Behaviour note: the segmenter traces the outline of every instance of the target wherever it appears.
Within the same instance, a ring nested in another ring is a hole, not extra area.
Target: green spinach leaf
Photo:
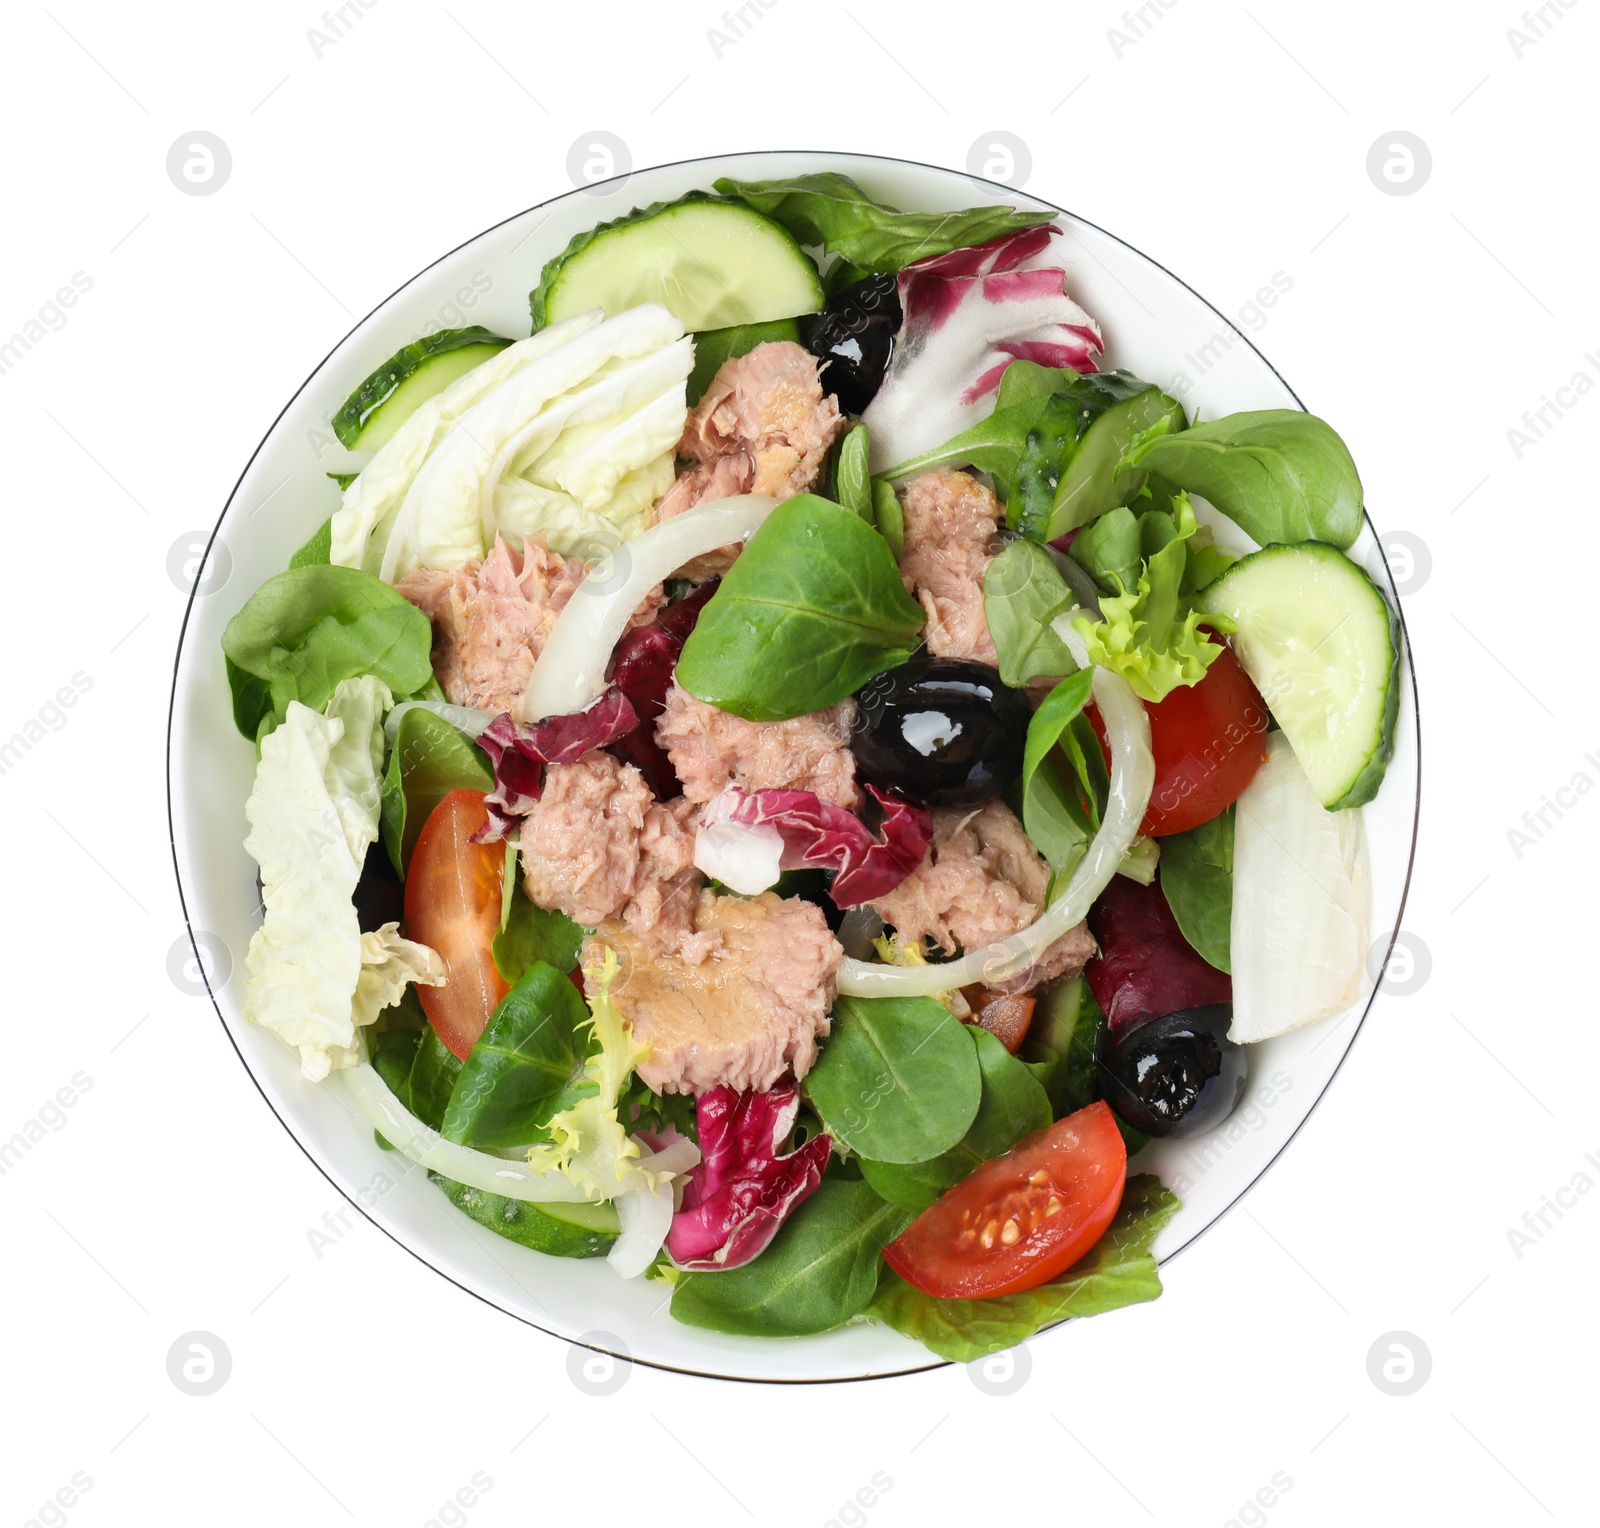
[[[455,1083],[464,1065],[444,1044],[431,1025],[423,1031],[406,1084],[407,1092],[401,1096],[413,1114],[426,1125],[436,1130],[441,1127]]]
[[[888,1271],[866,1310],[868,1315],[921,1342],[941,1357],[964,1363],[1007,1348],[1064,1319],[1094,1315],[1156,1298],[1162,1293],[1158,1269],[1150,1250],[1157,1233],[1179,1208],[1179,1201],[1150,1174],[1129,1177],[1120,1209],[1102,1239],[1064,1275],[1031,1291],[987,1300],[943,1300],[927,1296]]]
[[[394,869],[402,876],[427,818],[442,799],[454,789],[491,790],[494,777],[485,756],[467,735],[435,713],[420,707],[405,712],[400,718],[382,786],[380,816],[383,841]]]
[[[784,720],[836,704],[879,673],[904,663],[915,650],[925,612],[907,593],[885,539],[855,514],[815,495],[799,495],[778,506],[751,539],[702,612],[680,655],[675,677],[690,695],[754,722]]]
[[[1260,544],[1320,540],[1347,549],[1360,534],[1364,495],[1356,466],[1340,436],[1321,418],[1295,410],[1278,409],[1231,414],[1177,433],[1141,435],[1123,457],[1119,469],[1146,467],[1187,491],[1201,494]]]
[[[1025,1064],[1014,1058],[994,1036],[978,1027],[964,1026],[975,1042],[982,1081],[982,1093],[978,1112],[960,1143],[937,1157],[915,1164],[884,1163],[862,1158],[859,1163],[866,1181],[887,1201],[916,1214],[929,1207],[946,1190],[954,1186],[985,1161],[1004,1152],[1025,1137],[1048,1126],[1054,1118],[1046,1092]]]
[[[852,1318],[872,1299],[878,1283],[882,1247],[904,1231],[912,1216],[884,1202],[867,1183],[826,1178],[786,1221],[768,1248],[756,1259],[740,1268],[712,1273],[686,1274],[677,1279],[670,1314],[684,1324],[727,1333],[756,1336],[800,1336],[831,1330]]]
[[[746,354],[762,343],[777,341],[799,341],[799,330],[796,321],[791,318],[729,327],[696,333],[693,337],[694,365],[687,386],[687,400],[691,407],[698,403],[724,362]]]
[[[371,1062],[383,1082],[405,1107],[409,1107],[409,1074],[422,1038],[420,1032],[396,1030],[379,1033],[371,1040]],[[377,1143],[382,1150],[396,1149],[379,1132],[373,1131]]]
[[[539,908],[518,886],[513,889],[509,918],[493,940],[491,956],[502,978],[515,985],[535,962],[542,961],[566,973],[578,965],[585,930],[562,913]]]
[[[985,617],[997,654],[1000,677],[1005,684],[1019,688],[1035,677],[1059,678],[1077,672],[1077,665],[1066,643],[1051,626],[1054,619],[1071,611],[1078,602],[1047,551],[1036,543],[1018,539],[1005,547],[984,573],[982,593]]]
[[[549,1105],[573,1079],[588,1052],[589,1009],[565,971],[540,961],[531,966],[501,1002],[457,1077],[441,1127],[444,1138],[474,1147],[494,1149],[528,1144],[537,1139],[549,1116]]]
[[[725,177],[714,182],[717,192],[736,197],[785,226],[802,244],[819,245],[842,256],[862,273],[894,272],[917,260],[982,243],[1053,220],[1052,212],[1026,211],[1004,206],[987,206],[946,213],[903,213],[872,200],[851,178],[834,171],[766,181],[740,181]]]
[[[430,659],[432,628],[425,614],[381,580],[356,568],[309,564],[266,580],[224,630],[222,641],[233,691],[235,721],[241,732],[257,741],[281,722],[291,699],[321,711],[339,681],[370,673],[383,681],[397,700],[435,686]]]
[[[805,1095],[831,1133],[858,1155],[887,1163],[921,1163],[950,1149],[965,1136],[977,1113],[983,1087],[976,1051],[961,1022],[941,1004],[930,998],[867,999],[841,996],[835,1004],[831,1037],[804,1084]]]
[[[839,504],[869,524],[873,524],[875,519],[869,459],[870,441],[868,426],[858,423],[850,428],[842,437],[835,460],[833,478],[834,496]]]
[[[1208,963],[1225,972],[1231,972],[1230,936],[1235,809],[1231,805],[1222,814],[1191,830],[1161,838],[1160,886],[1185,939]]]

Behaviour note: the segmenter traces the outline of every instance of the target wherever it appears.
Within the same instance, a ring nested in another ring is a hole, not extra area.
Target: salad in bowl
[[[1187,1186],[1161,1177],[1162,1144],[1208,1138],[1254,1104],[1264,1047],[1352,1012],[1367,997],[1374,918],[1364,807],[1379,796],[1395,746],[1403,660],[1398,614],[1351,551],[1365,528],[1359,473],[1331,425],[1290,407],[1196,416],[1178,389],[1128,369],[1081,289],[1055,212],[1000,204],[904,212],[837,169],[770,178],[723,177],[581,229],[528,276],[529,332],[457,323],[382,354],[330,420],[344,452],[321,527],[241,602],[219,634],[236,750],[256,756],[243,818],[261,906],[242,964],[240,1015],[294,1055],[306,1088],[333,1090],[398,1176],[415,1171],[450,1214],[514,1245],[507,1258],[580,1262],[590,1280],[653,1285],[676,1323],[738,1338],[808,1338],[871,1322],[955,1360],[982,1357],[1052,1324],[1159,1296],[1155,1242]]]

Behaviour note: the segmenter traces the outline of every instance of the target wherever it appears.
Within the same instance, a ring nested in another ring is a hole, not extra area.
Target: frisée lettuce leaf
[[[1120,562],[1114,565],[1114,577],[1122,592],[1101,598],[1101,620],[1078,614],[1071,624],[1084,640],[1090,662],[1118,672],[1141,699],[1156,704],[1178,687],[1196,685],[1224,648],[1198,627],[1202,616],[1182,592],[1189,559],[1188,544],[1199,528],[1186,492],[1174,498],[1171,518],[1155,510],[1140,518],[1151,523],[1149,533],[1140,525],[1147,548],[1152,534],[1162,542],[1157,548],[1146,551],[1135,582],[1129,588]],[[1209,625],[1231,631],[1232,623],[1206,615]]]

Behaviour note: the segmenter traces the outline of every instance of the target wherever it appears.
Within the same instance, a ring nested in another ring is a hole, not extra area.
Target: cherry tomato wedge
[[[1028,1032],[1035,1006],[1035,998],[1030,994],[1006,993],[977,983],[960,989],[973,1013],[968,1022],[978,1025],[995,1036],[1010,1054],[1016,1054]]]
[[[483,792],[462,789],[449,792],[430,813],[413,849],[405,884],[405,934],[410,938],[433,948],[445,962],[448,976],[444,986],[418,986],[417,992],[431,1025],[449,1050],[464,1061],[509,987],[493,964],[492,943],[500,922],[505,854],[504,844],[480,845],[470,842],[471,835],[487,821]]]
[[[886,1260],[896,1273],[921,1291],[937,1298],[988,1298],[1025,1291],[1047,1282],[1075,1264],[1103,1235],[1121,1203],[1126,1174],[1127,1152],[1110,1107],[1098,1101],[1025,1139],[1003,1155],[990,1160],[944,1194],[883,1251]]]
[[[1161,703],[1144,703],[1151,725],[1155,778],[1141,832],[1153,838],[1187,831],[1221,814],[1247,787],[1264,757],[1263,739],[1268,721],[1268,708],[1231,651],[1226,646],[1197,685],[1175,689]],[[1104,729],[1097,712],[1091,709],[1089,715],[1109,760]]]

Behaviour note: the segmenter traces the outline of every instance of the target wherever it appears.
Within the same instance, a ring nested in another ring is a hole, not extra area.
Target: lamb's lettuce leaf
[[[922,1211],[987,1160],[1007,1150],[1028,1135],[1047,1127],[1054,1118],[1046,1091],[1026,1065],[1007,1052],[1005,1046],[989,1032],[975,1026],[961,1026],[975,1043],[982,1080],[982,1093],[978,1111],[962,1140],[941,1155],[918,1163],[899,1164],[860,1159],[863,1176],[884,1199],[915,1214]]]
[[[780,504],[753,536],[702,612],[682,651],[675,677],[687,692],[712,705],[754,721],[784,720],[829,706],[853,694],[873,676],[905,662],[915,649],[926,614],[906,590],[884,537],[857,515],[816,495],[804,494]]]
[[[1160,885],[1185,940],[1211,965],[1225,972],[1231,971],[1230,936],[1233,883],[1234,808],[1230,805],[1224,812],[1193,829],[1161,839]]]
[[[1019,539],[1008,544],[987,568],[982,582],[985,619],[996,650],[1001,681],[1018,688],[1037,677],[1061,678],[1076,673],[1078,666],[1064,640],[1051,624],[1056,618],[1072,611],[1078,601],[1047,551],[1035,542]]]

